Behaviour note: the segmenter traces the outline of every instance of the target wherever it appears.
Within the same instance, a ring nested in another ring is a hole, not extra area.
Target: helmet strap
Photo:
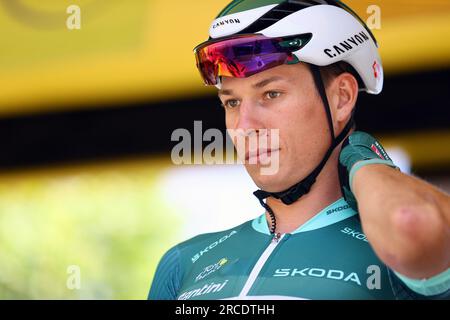
[[[291,205],[303,196],[309,192],[316,179],[329,159],[334,150],[344,139],[354,126],[353,113],[351,118],[337,138],[335,137],[331,111],[326,93],[325,86],[318,66],[310,65],[314,81],[326,112],[331,138],[331,145],[320,163],[306,178],[284,191],[280,192],[269,192],[262,190],[258,190],[253,193],[258,199],[263,207],[267,210],[271,218],[272,222],[270,230],[271,234],[275,234],[276,230],[276,219],[273,211],[264,200],[269,197],[273,197],[282,201],[286,205]]]

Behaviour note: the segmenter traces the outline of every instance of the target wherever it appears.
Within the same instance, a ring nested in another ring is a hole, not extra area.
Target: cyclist
[[[354,130],[353,114],[359,91],[377,95],[383,89],[383,71],[376,40],[362,20],[342,2],[329,0],[235,0],[228,5],[211,24],[209,40],[195,48],[197,65],[206,84],[216,86],[225,111],[227,129],[242,129],[247,140],[253,137],[266,138],[271,130],[279,128],[279,144],[245,154],[245,167],[259,188],[255,193],[266,212],[262,215],[227,231],[200,235],[175,246],[164,255],[157,269],[149,294],[150,299],[448,299],[450,295],[450,197],[422,180],[400,173],[378,141],[368,134]],[[277,172],[268,176],[261,173],[262,158],[274,159],[275,155],[280,158]]]

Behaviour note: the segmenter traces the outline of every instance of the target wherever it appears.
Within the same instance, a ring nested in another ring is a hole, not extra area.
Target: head
[[[349,124],[356,102],[359,90],[375,94],[381,92],[383,81],[383,73],[375,39],[362,21],[348,8],[339,1],[322,0],[295,1],[291,0],[235,0],[220,13],[210,28],[210,39],[195,49],[198,67],[207,85],[216,85],[226,113],[226,125],[228,129],[244,129],[246,140],[255,137],[269,140],[262,156],[279,159],[279,168],[274,175],[261,174],[261,163],[247,158],[246,168],[257,185],[268,192],[280,192],[306,177],[322,163],[327,160],[331,149],[336,146],[336,138]],[[272,129],[279,129],[279,145],[270,142]],[[312,71],[311,66],[320,67],[320,75]],[[324,24],[323,21],[335,22]]]
[[[247,78],[241,78],[223,77],[219,97],[225,109],[226,129],[242,129],[246,136],[247,140],[255,137],[268,140],[267,147],[269,159],[273,161],[275,156],[279,158],[279,168],[271,175],[262,174],[261,165],[259,161],[252,162],[248,157],[244,163],[248,172],[259,188],[272,192],[283,190],[306,177],[322,159],[331,143],[330,131],[325,110],[321,99],[315,86],[314,80],[308,65],[304,63],[300,63],[292,65],[284,65],[272,68]],[[331,110],[335,135],[339,134],[351,118],[358,94],[358,85],[357,80],[351,73],[345,72],[336,75],[332,70],[326,69],[322,71],[324,77],[327,96]],[[271,145],[271,129],[279,129],[279,141],[278,146]]]

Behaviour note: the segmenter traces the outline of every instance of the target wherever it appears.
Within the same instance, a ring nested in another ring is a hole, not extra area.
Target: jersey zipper
[[[265,264],[276,248],[281,242],[286,234],[282,234],[281,236],[273,238],[268,246],[259,258],[252,270],[243,288],[237,298],[242,298],[246,296],[252,287]]]

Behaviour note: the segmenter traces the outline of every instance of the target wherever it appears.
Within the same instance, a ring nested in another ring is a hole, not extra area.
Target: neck
[[[324,208],[342,197],[337,167],[340,148],[336,148],[322,171],[317,178],[309,193],[303,196],[293,204],[289,205],[285,205],[279,200],[269,196],[266,203],[271,207],[275,214],[276,220],[276,233],[290,233],[294,231],[318,213]],[[266,211],[266,218],[270,226],[271,222],[270,215]]]

